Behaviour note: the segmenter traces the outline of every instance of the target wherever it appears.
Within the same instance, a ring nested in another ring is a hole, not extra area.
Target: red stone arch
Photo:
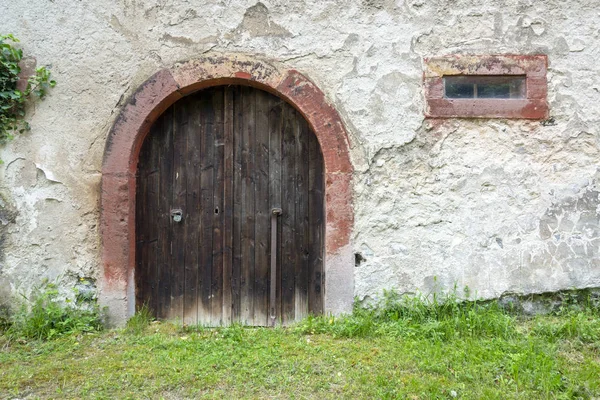
[[[352,191],[351,184],[353,168],[350,160],[348,136],[339,115],[315,84],[296,70],[277,67],[269,63],[240,56],[216,56],[178,64],[172,68],[160,70],[141,85],[123,108],[111,130],[106,144],[102,168],[100,223],[102,243],[100,285],[100,303],[108,307],[110,324],[122,324],[135,312],[133,275],[135,270],[135,215],[136,171],[140,148],[152,124],[166,109],[183,96],[207,87],[228,84],[240,84],[252,86],[269,92],[286,100],[302,114],[315,132],[323,152],[325,168],[326,233],[325,238],[325,312],[334,314],[351,310],[353,295],[353,263],[350,236],[353,225]]]

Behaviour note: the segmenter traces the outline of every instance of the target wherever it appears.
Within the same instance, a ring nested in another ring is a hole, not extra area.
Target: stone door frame
[[[229,84],[246,85],[267,91],[287,101],[303,115],[316,135],[323,153],[325,169],[325,270],[324,313],[337,314],[351,311],[354,292],[353,256],[350,238],[354,222],[352,188],[353,167],[351,162],[348,136],[340,116],[318,87],[298,71],[241,55],[206,56],[200,59],[177,64],[171,68],[160,70],[142,84],[123,107],[107,138],[102,167],[100,218],[100,231],[102,244],[99,280],[99,303],[108,307],[109,325],[122,325],[135,311],[135,203],[137,162],[142,143],[155,120],[178,99],[203,88]]]

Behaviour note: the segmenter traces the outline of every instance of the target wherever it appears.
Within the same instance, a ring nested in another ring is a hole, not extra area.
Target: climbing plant
[[[23,57],[23,50],[13,46],[19,41],[11,34],[0,35],[0,144],[4,144],[9,140],[13,139],[15,134],[24,132],[29,129],[29,124],[24,120],[27,101],[33,98],[43,99],[47,93],[48,89],[55,86],[56,82],[50,79],[50,71],[44,66],[36,68],[35,74],[27,78],[27,87],[22,91],[18,89],[18,83],[20,78],[21,68],[19,64]]]

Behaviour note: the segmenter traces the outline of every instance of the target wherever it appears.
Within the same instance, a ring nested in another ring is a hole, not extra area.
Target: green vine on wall
[[[27,87],[22,91],[18,89],[18,83],[20,78],[21,68],[19,64],[23,57],[23,50],[12,46],[19,41],[11,34],[0,35],[0,145],[14,138],[15,134],[24,132],[29,129],[29,124],[24,120],[27,101],[33,98],[43,99],[47,93],[48,89],[55,86],[56,82],[50,79],[50,71],[44,66],[36,68],[35,74],[27,78]]]

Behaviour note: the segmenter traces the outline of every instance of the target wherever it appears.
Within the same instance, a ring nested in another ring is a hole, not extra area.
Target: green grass
[[[170,323],[150,322],[147,315],[141,315],[125,329],[69,335],[48,341],[0,338],[0,398],[166,398],[265,398],[500,399],[591,399],[600,397],[600,311],[594,306],[567,308],[548,316],[526,317],[512,314],[491,303],[443,301],[426,302],[412,299],[400,299],[390,295],[377,308],[356,310],[346,317],[310,317],[295,326],[284,328],[247,328],[237,325],[226,328],[183,327]]]

